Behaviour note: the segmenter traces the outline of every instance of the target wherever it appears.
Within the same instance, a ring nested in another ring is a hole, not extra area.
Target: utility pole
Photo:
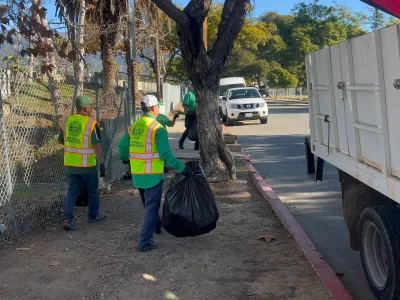
[[[136,48],[135,25],[135,0],[128,0],[129,22],[129,41],[130,53],[128,69],[128,97],[132,105],[132,111],[130,115],[130,124],[136,121],[136,105],[135,88],[134,84],[135,72]]]

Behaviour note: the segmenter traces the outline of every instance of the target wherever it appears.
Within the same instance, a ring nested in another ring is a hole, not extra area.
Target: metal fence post
[[[94,80],[95,78],[95,94],[96,100],[95,98],[96,106],[96,121],[99,122],[100,122],[100,109],[99,92],[99,78],[98,73],[95,73]]]
[[[6,193],[4,203],[9,203],[10,210],[10,214],[13,224],[13,230],[18,234],[18,224],[15,217],[15,208],[12,202],[10,202],[13,191],[13,183],[10,163],[10,159],[8,153],[8,147],[6,130],[4,117],[3,110],[3,104],[2,93],[0,90],[0,134],[2,147],[1,148],[2,154],[3,164],[2,168],[5,179],[4,180],[6,187]]]

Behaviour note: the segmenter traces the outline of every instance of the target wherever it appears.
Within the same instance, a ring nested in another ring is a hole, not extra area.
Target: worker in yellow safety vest
[[[96,165],[100,163],[100,178],[105,175],[104,159],[101,150],[101,144],[99,124],[95,120],[90,118],[91,112],[93,111],[92,104],[89,98],[85,96],[78,96],[75,101],[77,113],[69,117],[62,125],[58,139],[59,144],[64,145],[64,164],[66,172],[68,176],[68,185],[69,185],[64,207],[63,227],[66,231],[74,229],[73,222],[73,211],[82,186],[86,188],[88,196],[88,204],[89,208],[88,215],[88,223],[94,223],[105,220],[105,216],[99,215],[98,171]]]
[[[185,169],[185,165],[174,156],[171,151],[168,139],[168,134],[165,128],[156,120],[159,114],[159,103],[156,97],[152,95],[147,95],[142,98],[141,106],[144,116],[132,125],[130,136],[129,151],[130,164],[132,176],[133,184],[138,189],[144,205],[144,215],[142,228],[139,239],[138,251],[142,252],[150,250],[155,247],[155,242],[153,239],[154,232],[161,233],[161,221],[159,215],[159,211],[162,194],[164,178],[164,162],[172,168],[181,172]]]

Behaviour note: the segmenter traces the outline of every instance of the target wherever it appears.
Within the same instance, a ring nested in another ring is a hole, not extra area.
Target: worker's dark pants
[[[67,196],[65,200],[64,213],[64,219],[73,220],[73,213],[75,205],[81,191],[82,184],[86,188],[88,195],[88,205],[89,207],[88,216],[93,217],[97,217],[99,213],[99,202],[98,181],[98,177],[97,172],[90,174],[82,174],[68,175],[68,189]]]
[[[192,113],[187,113],[185,117],[185,128],[186,128],[181,137],[179,141],[179,144],[183,145],[185,140],[187,137],[190,129],[193,125],[196,119],[196,115]],[[195,148],[198,148],[199,146],[199,140],[195,141]]]
[[[159,211],[161,202],[163,186],[164,181],[160,181],[160,183],[153,187],[146,189],[139,189],[140,194],[144,208],[144,214],[142,228],[139,239],[139,248],[142,248],[150,244],[154,233],[157,226],[161,229],[161,220],[159,215]]]

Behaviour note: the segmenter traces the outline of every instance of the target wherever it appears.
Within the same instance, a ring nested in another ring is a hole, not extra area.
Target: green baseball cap
[[[85,107],[88,106],[92,105],[92,103],[90,99],[86,96],[78,96],[75,101],[75,105],[77,109],[80,109]]]

